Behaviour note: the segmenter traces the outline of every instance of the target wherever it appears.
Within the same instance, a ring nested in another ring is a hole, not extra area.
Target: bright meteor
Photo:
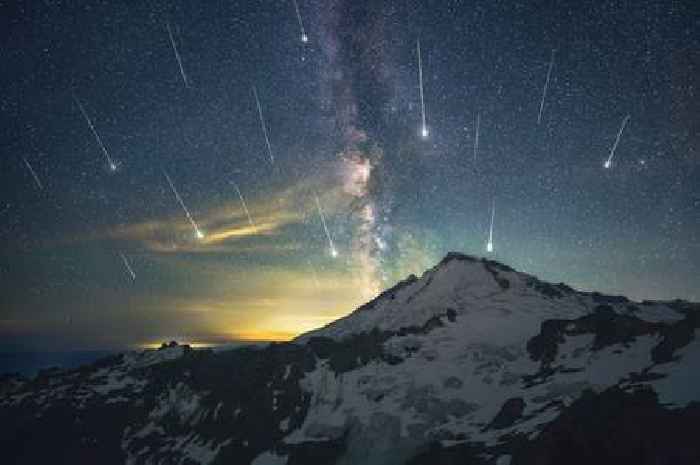
[[[301,33],[301,40],[304,44],[308,42],[308,37],[305,31],[303,24],[302,19],[297,1],[296,0],[292,0],[295,10],[300,29]]]
[[[40,190],[43,190],[43,186],[38,177],[36,173],[31,165],[25,157],[22,157],[23,160],[25,165],[30,172],[37,186]]]
[[[102,151],[108,163],[109,169],[113,172],[117,170],[117,166],[110,156],[107,150],[95,128],[92,121],[88,115],[82,104],[75,94],[73,94],[73,98],[75,102],[79,108],[96,140]]]
[[[542,116],[546,95],[554,63],[554,55],[556,51],[552,50],[551,57],[545,82],[541,99],[538,117],[537,123],[540,124]]]
[[[265,140],[268,151],[268,153],[271,163],[274,164],[274,159],[268,133],[261,106],[257,91],[254,85],[252,88],[256,103],[259,115],[259,117]]]
[[[418,63],[419,85],[421,108],[421,116],[422,120],[421,133],[421,137],[425,139],[428,137],[429,133],[426,123],[426,119],[424,99],[423,86],[423,77],[420,42],[420,39],[417,39],[417,51]]]
[[[612,147],[608,158],[604,164],[604,168],[609,169],[612,165],[612,160],[614,156],[615,152],[620,140],[622,134],[627,123],[631,117],[631,115],[627,115],[623,120],[615,141]]]
[[[495,200],[494,198],[492,205],[492,212],[489,233],[489,238],[487,244],[487,252],[490,252],[489,253],[493,252],[493,233],[495,214]]]
[[[127,258],[124,254],[120,252],[119,255],[120,253],[121,258],[126,269],[130,275],[133,281],[136,279],[136,275],[131,266]]]
[[[326,236],[329,243],[329,247],[331,255],[334,258],[338,256],[338,252],[334,244],[328,229],[325,218],[319,199],[317,195],[315,195],[315,199],[319,215],[321,219]]]
[[[171,28],[169,22],[166,22],[166,26],[170,40],[177,62],[179,66],[181,76],[183,80],[185,87],[188,88],[190,87],[188,79],[185,73],[182,61],[173,36]]]
[[[479,140],[480,120],[480,115],[481,114],[477,113],[475,129],[475,134],[473,150],[474,156],[474,161],[476,164],[479,144]]]
[[[184,212],[186,217],[192,226],[195,233],[196,239],[203,239],[204,235],[190,213],[179,194],[167,172],[163,169],[163,173],[175,196],[177,200],[181,206]]]
[[[255,225],[250,214],[245,200],[237,184],[233,180],[233,184],[236,191],[238,195],[243,208],[247,216],[249,223],[251,227],[255,227]]]

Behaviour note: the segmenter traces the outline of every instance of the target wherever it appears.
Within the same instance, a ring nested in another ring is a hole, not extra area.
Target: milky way
[[[545,8],[531,3],[306,0],[297,2],[136,2],[4,5],[0,147],[0,239],[1,346],[35,348],[50,345],[97,348],[152,343],[171,337],[211,343],[242,339],[286,339],[343,315],[409,274],[422,272],[452,250],[484,256],[494,200],[498,203],[490,257],[554,282],[642,299],[699,298],[700,252],[699,57],[698,15],[692,1],[588,4],[569,1]]]

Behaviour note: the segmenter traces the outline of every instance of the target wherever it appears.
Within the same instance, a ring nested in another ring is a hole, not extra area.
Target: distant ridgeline
[[[115,351],[109,350],[92,350],[90,351],[68,351],[34,352],[0,352],[0,375],[5,374],[16,373],[26,376],[35,376],[41,369],[60,368],[67,369],[90,363],[104,357],[115,353]]]

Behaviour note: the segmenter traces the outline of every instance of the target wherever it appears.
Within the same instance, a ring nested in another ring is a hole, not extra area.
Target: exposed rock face
[[[489,426],[489,428],[498,429],[503,429],[513,425],[518,420],[522,417],[523,412],[525,408],[525,401],[519,397],[506,400],[501,409]]]
[[[700,448],[697,437],[697,423],[700,418],[700,404],[694,402],[681,409],[668,409],[659,404],[656,393],[649,389],[642,389],[627,393],[616,386],[598,394],[588,390],[557,418],[545,427],[534,441],[526,442],[516,456],[513,465],[537,463],[543,465],[567,464],[580,465],[595,463],[628,465],[677,464],[700,463]]]
[[[680,301],[634,303],[623,297],[578,292],[563,284],[550,284],[499,263],[452,253],[420,278],[413,276],[332,325],[303,335],[293,342],[215,352],[169,343],[157,350],[111,357],[75,370],[50,370],[33,379],[0,376],[0,447],[3,463],[198,464],[437,464],[544,465],[565,463],[700,464],[700,442],[694,439],[700,419],[700,339],[700,305]]]

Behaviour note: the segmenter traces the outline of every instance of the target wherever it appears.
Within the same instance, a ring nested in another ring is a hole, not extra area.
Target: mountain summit
[[[520,273],[501,263],[457,253],[449,253],[438,265],[424,273],[420,279],[412,275],[345,317],[338,320],[321,329],[309,332],[297,338],[297,342],[303,342],[314,336],[320,336],[341,339],[349,335],[370,331],[375,328],[383,330],[395,330],[405,327],[421,326],[431,319],[449,315],[453,318],[468,319],[468,324],[462,329],[462,337],[474,343],[497,336],[500,343],[505,343],[505,338],[517,338],[524,332],[537,329],[522,326],[528,324],[538,326],[542,316],[554,317],[579,316],[587,311],[590,305],[581,304],[578,293],[564,284],[554,285],[543,282],[532,276]],[[556,305],[532,306],[536,302],[542,302],[543,296],[547,302],[556,297]]]
[[[411,276],[343,318],[290,342],[216,352],[166,344],[161,350],[121,354],[75,370],[44,372],[32,380],[9,375],[0,380],[0,447],[3,463],[263,464],[488,464],[492,465],[613,463],[617,464],[700,463],[700,449],[694,434],[700,419],[700,340],[700,305],[681,301],[636,303],[622,297],[577,291],[563,284],[550,284],[496,262],[452,252],[420,278]]]

